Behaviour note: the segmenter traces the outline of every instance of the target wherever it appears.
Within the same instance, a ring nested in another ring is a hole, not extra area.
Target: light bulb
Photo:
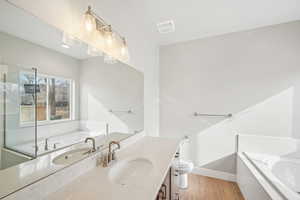
[[[122,46],[121,50],[121,54],[123,57],[126,53],[126,47],[124,46]]]
[[[108,46],[111,46],[113,41],[112,34],[110,33],[107,38],[107,42]]]
[[[106,33],[106,43],[107,47],[111,48],[113,44],[114,38],[114,34],[113,34],[111,26],[109,24],[108,29]]]
[[[126,62],[129,61],[129,53],[127,44],[125,38],[122,38],[122,45],[120,51],[122,59],[122,60]]]
[[[122,56],[125,56],[127,50],[127,46],[125,38],[122,38],[122,42],[121,53]]]
[[[92,14],[91,8],[89,5],[88,10],[85,14],[84,19],[84,21],[85,27],[88,32],[92,32],[96,27],[96,20],[94,16]]]

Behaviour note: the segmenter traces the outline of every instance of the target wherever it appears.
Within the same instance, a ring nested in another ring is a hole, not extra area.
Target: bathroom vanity
[[[103,167],[100,165],[83,174],[54,193],[50,194],[45,198],[48,200],[59,200],[63,199],[76,200],[87,199],[92,200],[96,200],[100,197],[107,200],[132,199],[138,200],[171,199],[171,196],[175,196],[176,190],[172,192],[172,170],[170,170],[171,164],[179,145],[179,141],[177,140],[149,137],[145,136],[134,143],[120,150],[117,154],[118,159],[112,163],[107,167]],[[158,194],[161,198],[157,198]]]

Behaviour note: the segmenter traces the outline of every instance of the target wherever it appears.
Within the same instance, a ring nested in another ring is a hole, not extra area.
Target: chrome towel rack
[[[201,113],[195,112],[193,115],[196,117],[200,116],[209,117],[222,117],[229,118],[233,116],[231,113],[227,114],[213,114]]]
[[[114,113],[125,113],[132,114],[133,112],[131,109],[127,110],[114,110],[110,109],[109,112]]]

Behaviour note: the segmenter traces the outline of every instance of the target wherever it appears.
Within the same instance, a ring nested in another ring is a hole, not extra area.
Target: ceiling
[[[61,31],[54,27],[20,9],[6,2],[1,0],[0,3],[0,31],[8,34],[39,45],[59,52],[77,59],[85,59],[90,57],[87,53],[87,45],[83,44],[79,42],[75,42],[73,48],[66,49],[61,46],[63,33]]]
[[[300,19],[300,0],[185,0],[129,0],[132,8],[138,10],[140,15],[144,19],[147,26],[152,33],[154,38],[159,45],[169,44],[184,41],[207,37],[239,31],[251,29],[270,25],[283,23]],[[176,31],[173,33],[161,35],[156,29],[156,23],[162,21],[170,19],[174,20]]]
[[[150,41],[157,45],[163,45],[218,35],[260,27],[293,21],[300,19],[300,0],[228,0],[224,1],[218,0],[190,0],[186,1],[180,0],[129,0],[125,1],[121,0],[91,0],[84,3],[91,3],[96,12],[102,15],[122,32],[129,33],[137,31]],[[16,36],[55,50],[80,59],[86,58],[86,47],[68,49],[64,49],[60,46],[61,38],[61,32],[54,28],[50,28],[40,20],[23,12],[6,3],[5,1],[0,1],[0,19],[10,19],[9,21],[5,20],[0,20],[0,30],[10,33]],[[162,34],[158,33],[156,25],[158,22],[173,19],[175,23],[175,33]],[[127,20],[136,25],[136,29],[132,31],[132,24],[128,26]],[[124,34],[127,35],[133,35],[137,38],[137,34]],[[84,1],[77,1],[83,4]],[[115,14],[122,12],[122,15]],[[132,36],[131,40],[136,39]],[[53,37],[53,40],[48,39]]]

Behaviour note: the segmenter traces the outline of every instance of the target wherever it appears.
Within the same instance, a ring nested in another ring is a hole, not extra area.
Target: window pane
[[[37,120],[40,121],[47,120],[47,79],[42,77],[38,77],[37,83],[38,82],[37,100]]]
[[[50,120],[69,119],[70,117],[70,87],[71,85],[69,80],[66,80],[54,78],[50,78],[49,81],[49,100],[50,116]]]
[[[20,75],[20,86],[21,84],[20,93],[21,93],[20,118],[21,123],[28,122],[34,122],[34,117],[35,113],[34,106],[34,91],[35,85],[34,74],[30,74],[22,73]],[[38,77],[37,80],[38,85],[37,86],[37,120],[39,121],[46,120],[46,102],[47,96],[46,92],[47,88],[46,83],[47,85],[47,79],[42,77]]]

